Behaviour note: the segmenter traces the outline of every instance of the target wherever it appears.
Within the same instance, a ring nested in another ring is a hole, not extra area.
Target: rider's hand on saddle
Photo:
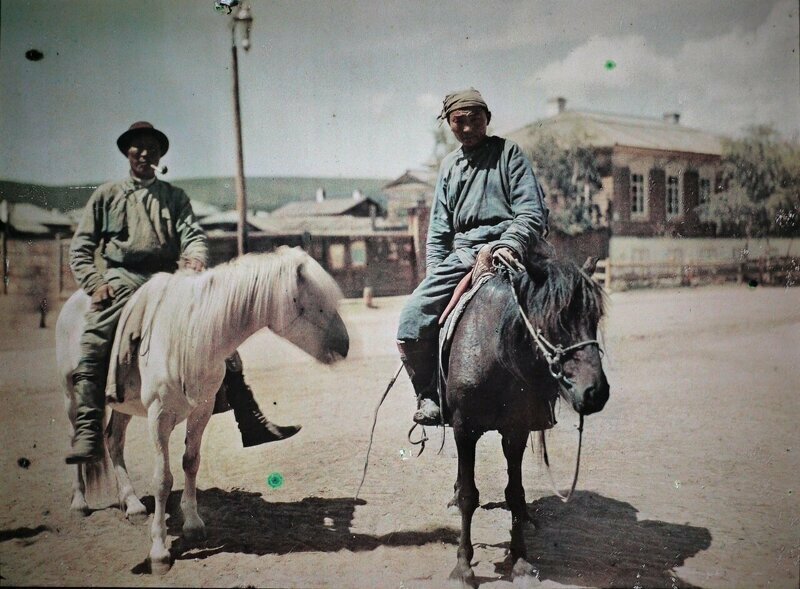
[[[491,244],[486,244],[478,252],[472,275],[472,281],[475,282],[482,275],[487,272],[492,272],[493,270],[491,248]]]
[[[515,268],[519,266],[519,262],[516,253],[511,248],[505,247],[498,247],[492,254],[493,260],[496,262],[501,262]]]
[[[100,310],[109,305],[114,296],[114,289],[108,284],[103,284],[95,290],[91,297],[91,306],[92,310]]]
[[[186,269],[192,270],[196,272],[201,272],[205,270],[205,264],[199,260],[193,259],[183,259],[183,267]]]

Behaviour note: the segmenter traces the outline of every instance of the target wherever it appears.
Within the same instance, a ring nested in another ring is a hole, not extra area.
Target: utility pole
[[[238,255],[241,256],[247,253],[247,207],[246,188],[244,172],[240,102],[238,64],[237,41],[236,31],[239,24],[243,24],[245,28],[242,46],[246,52],[250,47],[250,32],[253,20],[249,6],[243,4],[238,11],[232,18],[231,30],[232,34],[232,59],[233,81],[234,116],[236,139],[237,174],[235,179],[236,195],[236,206],[238,215],[237,238],[237,245]]]

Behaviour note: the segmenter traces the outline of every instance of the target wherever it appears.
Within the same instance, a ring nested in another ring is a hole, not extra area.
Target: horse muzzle
[[[349,335],[346,327],[338,312],[329,323],[325,333],[324,344],[324,352],[322,360],[325,364],[331,364],[341,360],[347,357],[349,350]]]
[[[575,411],[584,416],[601,411],[604,407],[610,396],[610,388],[607,380],[604,374],[601,374],[601,378],[597,381],[583,387],[574,383],[570,382],[568,387],[563,387]]]

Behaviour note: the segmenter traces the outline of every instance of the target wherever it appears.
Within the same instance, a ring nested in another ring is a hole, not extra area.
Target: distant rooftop
[[[6,223],[16,231],[21,233],[36,234],[49,234],[55,231],[70,231],[73,225],[72,219],[60,211],[47,209],[28,203],[8,203],[3,200],[0,209],[0,221]]]
[[[609,147],[620,146],[716,155],[720,155],[722,151],[722,137],[708,132],[683,126],[679,122],[679,116],[675,113],[667,113],[663,119],[648,118],[584,111],[565,110],[548,118],[542,119],[505,135],[525,148],[536,137],[543,133],[549,133],[564,140],[577,139],[585,142],[594,147]]]
[[[378,211],[382,209],[381,205],[374,200],[368,197],[364,197],[359,200],[352,198],[326,198],[313,201],[309,200],[297,201],[288,203],[272,212],[272,216],[277,217],[295,217],[328,216],[345,215],[349,213],[354,209],[362,207],[364,202],[371,204],[376,206]]]

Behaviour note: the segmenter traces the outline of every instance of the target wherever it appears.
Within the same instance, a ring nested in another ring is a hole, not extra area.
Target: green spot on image
[[[611,70],[615,69],[617,65],[615,61],[611,60],[606,60],[605,64],[604,65],[605,69],[610,71]]]
[[[275,489],[280,488],[284,483],[284,478],[281,474],[277,472],[272,472],[274,473],[269,474],[267,478],[267,483],[270,488]]]

